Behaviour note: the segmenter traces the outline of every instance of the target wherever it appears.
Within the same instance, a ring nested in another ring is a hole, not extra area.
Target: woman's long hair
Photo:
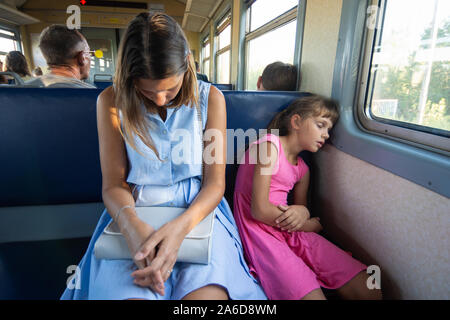
[[[184,74],[182,86],[175,98],[171,102],[170,108],[188,105],[198,107],[198,87],[193,57],[190,51],[188,42],[181,28],[175,20],[166,14],[158,13],[141,13],[134,18],[128,26],[120,44],[117,65],[114,80],[115,103],[122,116],[122,124],[121,133],[124,138],[137,152],[141,153],[136,146],[134,137],[140,138],[144,144],[154,151],[159,158],[157,151],[148,132],[150,128],[145,116],[145,111],[156,113],[158,108],[153,102],[142,95],[136,87],[138,79],[146,79],[159,80],[178,75]],[[141,104],[146,105],[144,109]]]
[[[305,97],[299,98],[293,101],[287,108],[276,114],[268,126],[268,131],[275,129],[279,129],[279,136],[285,136],[289,134],[290,128],[290,119],[294,114],[298,114],[302,120],[312,117],[322,116],[330,119],[334,125],[339,116],[338,105],[334,100],[317,95],[312,95]]]
[[[24,55],[19,51],[10,51],[6,56],[5,62],[6,70],[6,71],[18,73],[17,74],[22,77],[28,76],[32,76],[29,70],[28,64]]]

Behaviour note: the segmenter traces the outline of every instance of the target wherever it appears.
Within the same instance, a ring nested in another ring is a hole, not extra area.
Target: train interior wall
[[[447,277],[448,267],[448,243],[443,240],[448,238],[448,199],[423,187],[343,152],[331,144],[327,144],[313,159],[313,207],[320,218],[329,239],[341,246],[368,265],[379,265],[381,272],[381,286],[385,299],[449,299],[448,281],[441,281]],[[341,14],[342,0],[315,0],[307,2],[302,59],[302,90],[331,96],[333,72]]]

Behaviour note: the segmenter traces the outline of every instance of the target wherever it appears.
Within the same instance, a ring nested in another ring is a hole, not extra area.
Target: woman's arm
[[[100,159],[102,174],[102,195],[104,204],[108,212],[114,220],[120,209],[127,205],[134,207],[135,203],[129,186],[126,182],[127,172],[128,172],[126,151],[123,139],[119,130],[120,126],[120,121],[114,103],[114,93],[112,87],[109,87],[100,94],[97,100],[97,122],[99,143]],[[143,241],[150,233],[154,231],[150,226],[142,222],[137,216],[133,208],[125,208],[121,213],[116,222],[127,241],[131,252],[136,252]],[[146,263],[142,261],[136,261],[137,265],[141,268],[145,267]]]
[[[114,94],[111,86],[100,94],[97,100],[97,121],[99,145],[100,159],[102,174],[102,196],[106,209],[113,219],[120,208],[126,205],[134,205],[134,200],[132,196],[130,188],[126,182],[127,164],[126,152],[123,139],[119,130],[120,126],[120,122],[117,110],[114,106]],[[126,209],[122,212],[120,221],[117,223],[121,226],[130,218],[134,217],[134,211],[130,209]]]

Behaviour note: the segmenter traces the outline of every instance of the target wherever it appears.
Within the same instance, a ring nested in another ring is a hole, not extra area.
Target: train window
[[[217,83],[224,83],[226,84],[230,83],[230,70],[231,36],[231,12],[228,12],[218,23],[216,27],[216,34],[215,39],[216,43],[217,51],[215,55],[216,67],[216,76],[215,78]]]
[[[368,8],[369,16],[367,20],[368,40],[371,44],[367,49],[365,67],[362,83],[367,83],[359,105],[359,117],[364,126],[371,130],[425,146],[449,151],[450,121],[450,2],[445,0],[423,1],[419,0],[407,1],[381,1],[380,6],[374,5]],[[378,22],[371,15],[378,16]]]
[[[202,73],[203,73],[209,76],[209,72],[210,68],[209,69],[210,61],[210,45],[209,36],[202,41],[202,48],[201,52],[202,60],[201,67],[202,65]]]
[[[277,1],[277,5],[273,6],[273,0],[257,0],[251,4],[251,5],[248,9],[248,18],[249,32],[253,31],[257,29],[266,23],[296,6],[297,6],[299,0],[283,0]]]
[[[276,7],[270,6],[269,1],[263,0],[258,0],[250,5],[247,10],[247,30],[245,38],[246,50],[245,85],[245,89],[250,90],[256,90],[257,79],[262,73],[266,65],[276,61],[294,64],[294,58],[296,37],[297,21],[297,8],[298,1],[289,1],[291,0],[279,1],[280,5]],[[260,28],[255,29],[256,24]],[[269,17],[274,19],[268,21]],[[278,12],[283,9],[285,12]]]
[[[18,38],[17,33],[14,32],[10,30],[0,27],[0,61],[4,62],[5,56],[6,56],[8,52],[17,50],[20,51],[20,46]]]

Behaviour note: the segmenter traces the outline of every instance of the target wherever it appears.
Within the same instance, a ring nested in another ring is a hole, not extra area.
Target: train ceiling
[[[224,1],[214,0],[175,0],[178,2],[185,4],[185,12],[183,18],[182,25],[183,29],[190,31],[197,32],[201,32],[205,27],[213,16],[217,9],[222,3]]]
[[[8,25],[22,25],[35,23],[39,22],[39,20],[29,15],[17,10],[17,8],[23,5],[27,0],[0,0],[0,22],[6,23]]]
[[[182,20],[182,28],[189,31],[196,32],[202,32],[224,0],[172,0],[173,2],[177,2],[183,4],[185,8]],[[39,20],[18,10],[28,1],[24,0],[0,0],[0,21],[15,25],[22,25],[39,22]],[[107,1],[97,0],[87,0],[86,5],[104,6],[114,4],[113,6],[116,7],[121,3],[123,3],[125,7],[131,7],[132,4],[147,5],[151,10],[153,6],[156,10],[158,7],[158,0],[149,2],[140,0],[124,0],[120,1],[114,0]],[[160,5],[163,9],[170,1],[166,1]]]

